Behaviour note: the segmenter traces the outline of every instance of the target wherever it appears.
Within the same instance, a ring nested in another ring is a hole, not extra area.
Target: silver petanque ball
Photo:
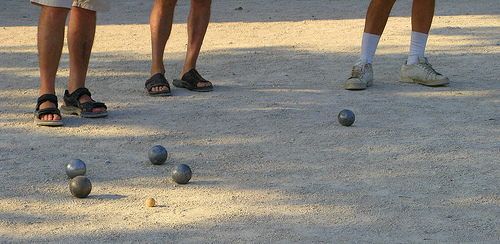
[[[159,165],[163,164],[166,160],[168,155],[166,150],[163,146],[159,145],[156,145],[151,148],[148,153],[148,157],[152,164]]]
[[[86,166],[84,162],[82,160],[78,159],[72,159],[66,166],[66,172],[69,178],[73,178],[76,176],[81,176],[85,175],[86,171]]]
[[[345,109],[338,114],[338,120],[341,125],[346,126],[350,126],[354,123],[355,119],[355,115],[351,110]]]
[[[83,198],[87,197],[90,193],[92,188],[92,185],[89,179],[84,176],[76,176],[71,180],[70,185],[70,190],[72,195],[78,198]]]
[[[188,183],[191,178],[192,174],[192,172],[189,166],[185,164],[179,164],[178,166],[177,164],[171,174],[172,180],[177,183],[180,184],[184,184]]]

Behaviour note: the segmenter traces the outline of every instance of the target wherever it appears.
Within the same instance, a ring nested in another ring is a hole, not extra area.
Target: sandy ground
[[[153,0],[122,0],[111,12],[98,14],[98,27],[87,84],[96,99],[107,103],[110,113],[107,119],[86,119],[64,116],[64,128],[34,127],[32,118],[39,86],[36,28],[40,9],[23,0],[1,0],[0,8],[0,242],[48,242],[81,243],[90,242],[226,243],[243,242],[270,243],[500,243],[500,82],[500,8],[497,0],[459,1],[452,0],[438,1],[426,54],[436,69],[449,76],[452,82],[448,87],[432,88],[398,82],[399,69],[408,52],[411,0],[397,1],[380,43],[374,63],[375,83],[370,89],[358,92],[345,91],[342,86],[358,54],[368,1],[294,1],[214,0],[212,20],[198,65],[199,72],[216,85],[212,93],[196,93],[174,88],[172,97],[158,98],[146,96],[143,86],[150,69],[149,15]],[[178,76],[182,66],[186,43],[186,19],[190,1],[179,1],[172,35],[166,49],[167,76],[170,81]],[[92,195],[85,199],[74,198],[70,193],[64,167],[72,158],[80,158],[87,163],[87,176],[93,183]],[[192,181],[186,185],[173,184],[169,178],[172,166],[180,163],[189,164],[194,172]],[[152,166],[147,159],[148,148],[161,144],[170,152],[167,164]],[[57,81],[57,91],[61,102],[68,76],[68,55],[65,47]],[[335,116],[345,107],[356,112],[356,123],[350,127],[340,126]],[[148,197],[154,197],[159,205],[151,208],[144,204]]]

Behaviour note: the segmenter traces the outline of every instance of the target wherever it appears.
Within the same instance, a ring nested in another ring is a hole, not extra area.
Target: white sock
[[[412,31],[411,34],[411,40],[409,53],[407,61],[407,65],[411,65],[418,62],[418,57],[424,57],[424,55],[428,34]]]
[[[365,62],[369,63],[372,63],[374,55],[378,45],[381,36],[364,32],[363,35],[360,60],[368,60]]]

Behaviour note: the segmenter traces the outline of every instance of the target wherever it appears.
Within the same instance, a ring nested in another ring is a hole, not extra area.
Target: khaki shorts
[[[30,0],[32,4],[33,3],[46,6],[59,7],[71,9],[73,7],[71,6],[79,7],[85,9],[94,11],[105,12],[109,11],[110,7],[110,5],[109,0]]]

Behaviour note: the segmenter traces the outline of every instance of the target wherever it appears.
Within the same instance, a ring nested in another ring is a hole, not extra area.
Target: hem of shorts
[[[73,4],[73,7],[77,7],[93,11],[100,12],[107,12],[111,9],[110,8],[109,6],[95,6],[83,3],[77,3]]]
[[[38,0],[36,1],[30,1],[32,4],[42,6],[56,7],[70,9],[72,8],[71,4],[58,4],[51,1]]]

